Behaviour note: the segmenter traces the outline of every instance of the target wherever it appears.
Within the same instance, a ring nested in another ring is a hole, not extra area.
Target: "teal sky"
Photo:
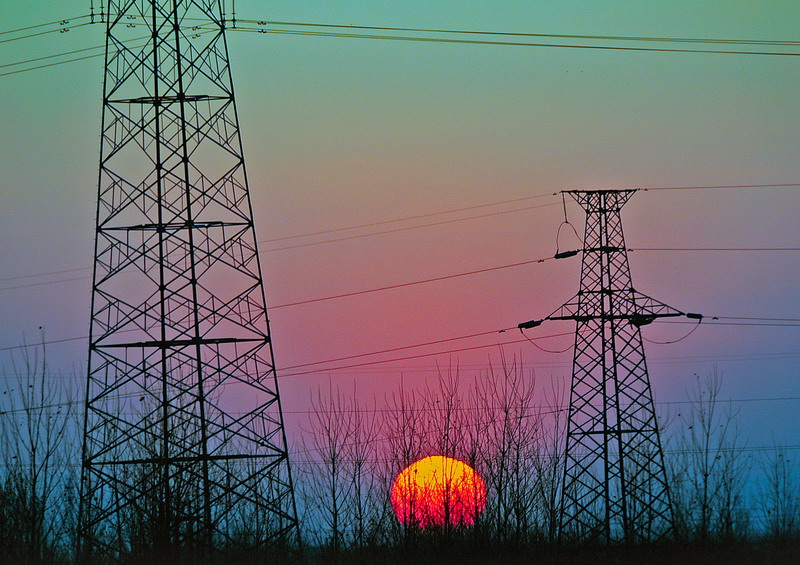
[[[231,32],[228,39],[259,239],[266,240],[579,188],[800,183],[799,57],[594,51],[577,49],[459,45],[257,34]],[[0,77],[0,279],[91,266],[101,105],[102,57]],[[547,263],[358,297],[270,310],[278,368],[497,329],[550,313],[578,289],[579,261]],[[237,0],[238,18],[317,23],[541,33],[800,40],[800,4],[794,1],[460,2],[264,2]],[[269,306],[534,259],[553,254],[561,201],[553,198],[435,217],[431,221],[551,204],[544,208],[277,252],[278,243],[262,244]],[[797,247],[800,243],[800,192],[796,189],[638,193],[623,212],[630,247]],[[636,287],[680,309],[724,316],[800,317],[798,253],[634,253],[631,260]],[[682,400],[694,374],[706,374],[716,362],[726,377],[722,396],[739,399],[800,396],[797,365],[799,328],[701,327],[691,338],[671,346],[649,346],[651,375],[658,400]],[[87,334],[90,285],[86,270],[49,276],[0,282],[0,347],[33,340],[40,325],[53,341]],[[479,351],[281,380],[287,411],[305,409],[311,389],[328,379],[371,396],[393,390],[401,374],[409,382],[424,383],[439,365],[457,360],[465,367],[484,366],[496,350]],[[752,444],[795,443],[800,434],[796,401],[742,404],[741,418]],[[0,43],[1,65],[103,44],[103,26],[93,25],[36,38]],[[88,14],[88,2],[36,0],[2,4],[1,31]],[[570,354],[550,356],[516,343],[506,353],[523,355],[542,380],[568,381]],[[79,375],[86,358],[86,343],[73,341],[51,345],[48,354],[54,369]],[[657,341],[681,336],[685,327],[665,326],[646,330]],[[422,353],[513,339],[500,336],[426,349]],[[428,223],[419,220],[342,233],[349,235]],[[582,229],[581,211],[570,205],[570,219]],[[10,367],[9,351],[2,351],[1,364]]]

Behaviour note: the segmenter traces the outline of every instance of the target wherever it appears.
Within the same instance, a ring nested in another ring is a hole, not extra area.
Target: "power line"
[[[717,248],[650,248],[638,247],[626,249],[631,252],[659,252],[663,251],[668,252],[751,252],[770,252],[793,251],[800,251],[800,247],[757,247]]]
[[[489,207],[520,202],[529,200],[555,196],[556,192],[552,194],[543,194],[488,203],[469,206],[465,207],[398,218],[331,229],[323,230],[301,234],[260,240],[260,243],[267,243],[339,232],[388,224],[437,216]]]
[[[461,208],[457,208],[417,215],[343,227],[274,238],[259,240],[259,243],[268,243],[350,230],[428,217],[448,214],[528,200],[552,196],[552,193],[521,198],[487,203]],[[379,231],[368,234],[361,234],[353,238],[360,238],[428,227],[482,218],[549,206],[554,204],[543,205],[497,212],[487,215],[470,216],[461,218],[415,226],[411,226],[394,230]],[[90,266],[81,268],[67,269],[10,277],[0,278],[0,282],[25,279],[86,270],[91,270]],[[308,246],[346,240],[350,238],[342,238],[333,240],[327,240],[320,242],[310,242],[300,246]],[[0,291],[19,288],[32,285],[21,285],[12,287],[0,288]],[[58,280],[38,284],[51,284],[63,281]],[[63,279],[64,282],[82,279]],[[292,247],[273,249],[276,250],[284,250]],[[262,250],[262,254],[273,250]],[[91,277],[82,277],[83,281]]]
[[[505,269],[534,264],[542,263],[553,259],[553,257],[547,257],[538,259],[514,263],[469,271],[403,283],[396,284],[375,288],[312,299],[270,306],[270,310],[324,301],[367,294],[423,284],[479,274]]]
[[[45,64],[23,69],[19,69],[0,73],[0,77],[12,75],[31,71],[46,68],[52,67],[68,63],[80,61],[88,59],[102,56],[102,53],[98,53],[61,61]]]
[[[800,357],[800,350],[790,352],[749,353],[689,356],[685,355],[673,356],[657,356],[651,357],[652,362],[660,364],[712,361],[738,362],[747,361],[761,361],[773,359],[787,360]],[[418,347],[501,333],[497,330],[484,332],[418,344],[387,349],[320,361],[284,367],[279,370],[283,370],[312,366],[410,349]],[[433,365],[423,367],[422,366],[394,366],[390,371],[401,370],[416,372],[438,371],[438,367]],[[532,362],[520,364],[521,368],[548,367],[560,367],[569,365],[563,362]],[[459,367],[467,369],[485,369],[491,365],[484,363],[473,364],[459,364]],[[88,335],[83,337],[62,339],[43,342],[44,344],[59,343],[67,341],[88,340]],[[3,349],[16,349],[40,346],[42,342],[31,344],[27,344]],[[561,337],[572,334],[565,333],[547,337]],[[12,378],[7,375],[0,375],[0,378]],[[65,378],[70,378],[70,375],[56,375]],[[371,371],[377,370],[372,366]],[[390,369],[376,369],[386,371]]]
[[[104,45],[95,45],[97,46],[88,47],[41,57],[0,65],[1,68],[26,64],[33,62],[55,58],[82,52],[95,50],[104,48]],[[130,41],[140,41],[149,39],[149,36],[141,36]],[[42,67],[34,67],[20,72],[24,72],[28,70],[34,70]],[[98,57],[103,55],[102,52],[92,56]],[[59,64],[74,61],[72,60],[59,62]],[[147,44],[143,44],[138,46],[132,46],[135,47],[141,47]],[[76,60],[83,60],[81,59],[73,59]]]
[[[519,212],[559,205],[556,203],[550,203],[503,211],[452,219],[429,223],[380,231],[329,239],[321,241],[303,243],[268,249],[258,251],[260,254],[325,244],[358,239],[380,235],[410,231],[430,227],[449,224]],[[260,244],[266,241],[259,241]]]
[[[62,283],[90,279],[91,277],[84,276],[82,277],[78,277],[41,282],[36,282],[17,285],[0,288],[0,291],[12,290],[16,289],[34,287],[47,285],[54,284],[60,284]]]
[[[792,322],[800,322],[800,318],[782,318],[760,317],[751,317],[729,316],[715,316],[711,319],[717,319],[724,320],[722,319],[735,320],[752,320],[769,321]]]
[[[780,56],[800,56],[798,52],[763,51],[703,49],[691,49],[597,45],[585,45],[561,43],[541,43],[514,41],[500,41],[469,39],[439,38],[431,37],[364,34],[333,32],[290,30],[284,30],[265,28],[255,28],[237,27],[230,30],[232,31],[267,34],[323,37],[357,39],[399,41],[447,44],[466,44],[492,46],[558,48],[589,50],[600,50],[646,52],[680,53],[741,55]]]
[[[504,346],[528,342],[524,339],[519,339],[505,342],[476,346],[453,349],[431,353],[396,358],[392,359],[373,361],[355,364],[326,368],[277,375],[282,378],[286,378],[318,373],[332,372],[340,370],[367,366],[422,358],[470,351],[495,347],[501,348]],[[572,335],[572,332],[557,334],[552,334],[545,336],[539,336],[532,339],[543,339],[568,335]],[[421,343],[420,347],[426,345]]]
[[[250,23],[260,25],[274,25],[304,27],[314,27],[369,30],[382,31],[396,31],[422,33],[439,33],[469,35],[477,35],[571,39],[607,40],[620,41],[653,42],[700,43],[719,44],[758,45],[800,45],[800,41],[786,40],[760,40],[738,39],[708,38],[659,37],[637,36],[591,35],[530,33],[524,32],[506,32],[477,30],[468,30],[432,28],[387,27],[344,24],[333,24],[243,19],[237,19],[237,22]]]
[[[14,66],[60,57],[67,55],[94,50],[100,49],[104,46],[92,46],[94,47],[89,47],[65,52],[61,53],[34,58],[0,65],[0,68],[4,68]],[[100,56],[103,54],[101,53],[93,56]],[[34,69],[25,69],[29,71]]]
[[[645,36],[629,35],[603,35],[515,32],[488,30],[469,30],[445,28],[430,28],[320,23],[316,22],[279,21],[263,19],[225,19],[224,23],[233,25],[228,30],[250,30],[236,25],[241,23],[254,24],[260,29],[267,25],[274,26],[302,27],[375,31],[385,31],[411,33],[516,37],[559,39],[572,39],[598,41],[638,42],[649,43],[687,43],[721,45],[782,46],[793,46],[800,45],[800,41],[793,40],[716,38],[704,37]],[[59,21],[2,32],[0,34],[17,32],[55,24],[67,24],[71,20],[59,20]],[[201,23],[205,21],[198,18],[186,18],[182,21],[193,21]],[[70,19],[77,20],[90,17],[90,14]],[[200,26],[192,26],[193,29]]]
[[[104,56],[104,53],[93,54],[36,66],[8,71],[4,73],[0,73],[0,77],[36,70],[89,59]],[[25,64],[37,61],[60,57],[71,54],[104,48],[104,46],[96,46],[35,58],[2,65],[0,65],[1,68]],[[212,29],[198,33],[197,35],[202,35],[212,33]],[[147,42],[139,45],[131,45],[131,48],[138,48],[147,45]],[[147,35],[131,40],[135,41],[147,39]],[[91,25],[90,21],[80,25]]]
[[[70,25],[55,29],[49,30],[12,38],[0,40],[0,44],[7,43],[20,40],[25,39],[42,36],[54,33],[65,33],[71,30],[89,25],[91,25],[91,21],[77,24]]]
[[[43,411],[58,408],[68,407],[83,404],[82,400],[67,401],[50,403],[44,405],[30,406],[0,410],[0,416],[38,411]],[[718,399],[715,401],[722,404],[741,403],[782,402],[792,402],[800,400],[800,396],[781,396],[777,397],[741,398]],[[387,407],[385,408],[360,408],[353,411],[360,413],[396,413],[399,409]],[[547,415],[566,411],[567,407],[561,406],[549,407],[548,411],[535,410],[541,406],[535,405],[533,415]],[[680,401],[655,401],[654,404],[663,406],[676,405],[690,405],[698,403],[692,400],[684,400]],[[314,414],[318,412],[310,408],[302,410],[282,410],[286,414]],[[119,395],[114,399],[125,400],[141,396],[140,392],[135,393],[124,393]],[[458,411],[473,411],[483,409],[464,405],[453,408]],[[438,410],[433,408],[415,407],[416,410],[428,412]],[[238,415],[245,414],[248,412],[230,412]],[[761,449],[767,446],[758,446],[753,448]]]
[[[739,362],[775,360],[790,360],[800,358],[800,352],[770,353],[727,354],[696,356],[679,355],[667,356],[652,356],[652,364],[681,364],[711,362]],[[393,364],[392,367],[372,367],[350,370],[347,374],[354,376],[359,376],[365,373],[372,375],[379,372],[395,374],[399,371],[413,373],[439,372],[440,367],[433,365],[399,365]],[[546,361],[526,362],[519,365],[525,369],[567,367],[571,365],[571,360],[567,361]],[[492,363],[473,363],[467,364],[459,363],[458,367],[467,370],[483,370],[491,367]]]
[[[299,22],[274,22],[255,20],[237,20],[262,25],[287,25],[308,27],[360,29],[382,31],[402,31],[408,33],[441,33],[446,34],[518,37],[536,37],[558,39],[585,39],[599,41],[622,41],[676,43],[697,43],[702,44],[792,46],[800,45],[799,41],[777,40],[748,40],[697,38],[583,35],[573,34],[546,34],[511,32],[479,31],[391,27],[307,23]],[[546,43],[535,43],[458,39],[426,37],[353,34],[330,32],[268,29],[263,27],[250,28],[240,27],[228,28],[234,31],[292,35],[302,35],[328,37],[445,43],[539,47],[553,47],[598,50],[612,50],[657,52],[762,55],[796,56],[800,53],[786,52],[737,51],[698,49],[682,49]],[[70,20],[59,21],[6,31],[0,34],[5,34],[59,24],[60,28],[36,33],[0,41],[2,43],[40,36],[56,32],[64,33],[72,29],[92,24],[92,21],[69,25]],[[97,54],[1,73],[0,77],[83,60],[102,55]],[[3,65],[5,67],[61,56],[72,53],[99,48],[99,46]],[[191,26],[184,29],[201,33],[215,31],[199,26]],[[79,20],[90,16],[85,15],[72,20]]]
[[[478,337],[497,334],[505,332],[512,328],[506,328],[506,329],[481,332],[473,334],[425,342],[417,344],[386,349],[365,353],[336,358],[284,367],[281,370],[288,370],[307,367],[324,364],[389,353],[434,345]],[[541,339],[554,336],[543,336]],[[563,335],[567,334],[558,334],[558,336]]]
[[[687,355],[653,356],[648,357],[652,364],[684,364],[696,362],[740,362],[774,360],[787,360],[800,358],[800,351],[790,352],[755,353],[736,354],[700,355],[695,356]],[[395,365],[390,368],[378,369],[370,367],[369,371],[395,372],[399,370],[411,372],[425,372],[438,371],[438,367],[434,365],[420,366],[407,365],[402,366]],[[526,369],[533,368],[545,368],[566,367],[570,365],[571,361],[538,361],[521,363],[521,367]],[[489,368],[492,364],[486,363],[459,363],[459,368],[478,370]],[[355,370],[351,374],[359,374]]]
[[[776,327],[800,327],[800,318],[708,316],[704,318],[703,326],[753,326]],[[370,289],[347,294],[320,298],[272,307],[272,308],[293,306],[294,305],[374,292],[451,278],[517,266],[522,265],[542,262],[548,259],[539,259],[531,261],[445,276],[421,281],[414,281],[377,289]],[[80,336],[46,341],[35,344],[30,344],[2,347],[0,351],[5,351],[35,347],[42,344],[53,344],[73,341],[88,340],[89,336]],[[366,356],[374,355],[381,352],[373,352],[348,357],[292,366],[283,368],[284,370],[297,368]],[[418,347],[476,336],[472,335],[452,338],[382,351],[387,352]],[[685,324],[698,325],[695,321],[657,321],[660,324]],[[507,330],[500,330],[475,335],[485,335],[503,332]],[[528,341],[527,335],[525,340],[517,340],[509,343],[523,343]],[[361,365],[355,365],[325,370],[337,370]],[[531,339],[542,339],[555,336],[538,336]],[[737,320],[732,322],[714,321],[716,320]],[[441,352],[443,354],[455,352],[454,351]],[[497,344],[479,347],[490,347]],[[394,359],[387,362],[405,359]],[[556,335],[572,335],[569,333]]]
[[[800,358],[800,351],[788,352],[754,353],[705,355],[650,356],[652,364],[665,364],[701,362],[738,362],[776,360],[786,360]],[[435,365],[417,366],[413,365],[399,366],[395,365],[390,368],[378,368],[374,366],[369,367],[370,375],[379,372],[388,372],[395,373],[401,370],[405,372],[434,372],[439,371],[439,367]],[[339,360],[362,357],[411,348],[415,346],[406,346],[395,348],[322,361],[302,364],[292,367],[303,367],[329,363]],[[519,364],[521,368],[549,368],[569,366],[570,362],[527,362]],[[491,363],[473,363],[467,364],[459,363],[460,368],[475,370],[488,369]],[[438,342],[445,342],[469,338],[474,336],[491,335],[499,332],[495,330],[456,338],[443,339]],[[65,341],[88,340],[88,335],[81,338],[71,338],[44,342],[44,344],[57,343]],[[43,342],[18,346],[7,349],[14,349],[40,346]],[[49,378],[74,378],[69,374],[49,375]],[[0,374],[0,378],[10,379],[15,376]],[[350,374],[357,375],[360,373],[352,370]],[[571,335],[566,333],[559,336]]]
[[[80,271],[91,270],[91,267],[79,267],[81,268],[76,268],[59,270],[28,275],[24,275],[2,278],[0,278],[0,282],[4,282],[14,280],[18,280],[43,276],[75,272]]]
[[[669,340],[656,340],[650,339],[644,336],[641,337],[646,342],[658,345],[668,345],[677,343],[682,341],[690,337],[700,326],[702,322],[702,318],[697,320],[696,324],[685,334],[681,337]]]
[[[689,190],[723,189],[743,189],[766,188],[791,188],[800,187],[800,183],[782,183],[780,184],[760,184],[738,185],[717,185],[695,186],[683,186],[641,187],[635,190],[648,191],[666,191]]]
[[[727,322],[705,321],[705,318],[703,322],[703,327],[718,326],[749,326],[772,327],[800,327],[800,323],[793,322],[793,320],[789,320],[790,323],[760,322]],[[687,324],[696,325],[696,321],[665,321],[657,320],[653,323],[666,324]]]
[[[485,272],[547,261],[554,257],[548,257],[540,259],[498,266],[419,281],[405,283],[332,296],[270,306],[270,309],[279,308],[368,293],[408,286]],[[747,248],[743,247],[729,248],[650,248],[638,247],[626,249],[630,252],[785,252],[795,252],[800,251],[800,247],[781,247]],[[78,277],[33,283],[29,283],[0,288],[0,292],[9,290],[83,280],[91,280],[89,276]],[[3,278],[0,282],[32,278],[62,273],[90,270],[89,266],[82,268],[69,269]],[[384,234],[388,232],[378,232],[374,234],[366,234],[363,236]],[[353,228],[338,228],[337,231]],[[304,237],[302,235],[287,237]]]
[[[332,239],[321,242],[314,242],[264,250],[262,253],[333,242],[343,241],[376,235],[416,229],[473,219],[477,219],[497,215],[557,205],[559,203],[552,203],[517,209],[461,218],[409,227],[364,234]],[[800,187],[800,183],[789,184],[779,184],[691,186],[653,187],[644,187],[635,190],[649,191],[676,190],[738,189],[781,188]],[[686,248],[679,250],[692,251],[711,251],[736,250],[793,251],[797,248],[734,248],[730,249],[716,248]],[[262,240],[258,243],[266,243],[291,238],[304,237],[313,233],[269,240]],[[317,233],[328,233],[369,226],[365,225],[345,228],[339,228]],[[471,207],[466,209],[489,206],[506,203],[514,201],[507,201]],[[531,198],[551,196],[555,194],[538,195]],[[398,219],[385,221],[379,223],[388,223],[394,221],[402,221]],[[453,211],[446,211],[433,214],[445,214]]]
[[[43,345],[47,345],[75,341],[88,340],[90,336],[82,336],[76,337],[65,338],[53,340],[49,340],[41,341],[35,344],[26,344],[14,346],[8,346],[0,348],[0,351],[7,351],[19,349],[25,349],[33,347],[37,347]]]
[[[261,19],[225,19],[223,23],[230,24],[229,30],[240,31],[260,30],[267,26],[301,27],[411,33],[507,37],[519,37],[557,39],[651,43],[686,43],[720,45],[781,46],[793,46],[800,45],[800,41],[792,40],[716,38],[702,37],[640,36],[634,35],[604,35],[514,32],[487,30],[470,30],[443,28],[429,28],[320,23],[314,22],[280,21]],[[198,18],[186,18],[182,21],[193,21],[202,23],[205,21]],[[240,23],[255,24],[256,28],[240,27]],[[12,31],[21,31],[50,24],[42,24]],[[53,23],[66,23],[68,19]],[[76,19],[90,17],[85,15]],[[195,29],[201,26],[191,26]]]
[[[62,19],[50,22],[28,26],[10,30],[0,31],[0,35],[4,35],[14,33],[16,33],[53,25],[60,25],[62,26],[67,25],[71,22],[81,20],[89,17],[89,15],[83,15],[76,17],[72,18]]]

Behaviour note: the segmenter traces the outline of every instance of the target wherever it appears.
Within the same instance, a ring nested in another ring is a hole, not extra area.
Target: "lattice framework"
[[[553,320],[576,320],[576,328],[562,498],[562,535],[632,541],[660,538],[669,531],[672,521],[669,492],[640,327],[658,317],[678,316],[682,313],[635,290],[632,283],[620,212],[634,191],[583,191],[570,193],[586,212],[580,289],[577,295],[547,318]]]
[[[85,552],[116,558],[139,547],[263,547],[293,539],[297,532],[296,512],[264,295],[220,2],[195,0],[124,0],[108,2],[101,148],[79,531]]]
[[[567,191],[582,207],[586,214],[579,292],[544,320],[521,323],[520,329],[536,327],[546,320],[568,320],[576,322],[569,410],[567,424],[563,481],[561,487],[561,513],[560,536],[564,539],[631,542],[660,539],[672,533],[673,520],[669,489],[640,327],[660,318],[683,316],[700,319],[699,314],[685,314],[638,291],[633,287],[622,225],[621,209],[636,190]],[[575,252],[566,252],[556,257],[570,257]]]

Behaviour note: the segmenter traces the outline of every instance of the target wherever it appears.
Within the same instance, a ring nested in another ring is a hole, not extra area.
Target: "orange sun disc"
[[[456,525],[472,525],[486,506],[486,491],[484,481],[470,466],[458,460],[442,456],[429,456],[413,463],[399,473],[393,484],[391,492],[391,504],[398,519],[402,524],[416,525],[424,529],[431,526]]]

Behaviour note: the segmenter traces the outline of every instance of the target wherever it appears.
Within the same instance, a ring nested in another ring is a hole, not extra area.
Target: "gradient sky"
[[[799,57],[623,52],[422,43],[231,33],[229,43],[258,238],[266,240],[579,188],[800,183]],[[91,266],[101,103],[102,58],[96,58],[0,78],[0,279]],[[261,246],[269,306],[551,256],[562,211],[555,197]],[[294,365],[509,327],[550,313],[577,290],[580,264],[573,258],[339,300],[269,310],[279,374]],[[793,1],[461,2],[237,1],[239,18],[342,24],[547,33],[800,40],[800,4]],[[800,245],[800,189],[639,192],[623,210],[630,247],[779,247]],[[637,253],[630,256],[635,287],[682,310],[722,316],[800,317],[798,253]],[[707,375],[715,362],[724,375],[723,398],[748,399],[800,396],[798,327],[703,327],[676,345],[648,345],[652,381],[658,401],[684,400],[694,374]],[[51,341],[87,335],[90,292],[89,270],[0,282],[0,347],[34,340],[41,325]],[[500,357],[497,348],[280,379],[290,435],[295,434],[312,390],[329,380],[368,398],[394,390],[402,374],[407,383],[422,384],[435,376],[436,366],[458,361],[468,375]],[[799,400],[737,403],[742,434],[751,445],[796,444],[800,435]],[[0,65],[102,44],[103,26],[96,25],[0,45]],[[89,1],[4,2],[0,14],[5,30],[87,14]],[[523,343],[505,346],[506,355],[521,355],[541,379],[568,382],[570,353],[547,355]],[[79,382],[87,355],[84,341],[69,341],[48,347],[50,366]],[[270,251],[288,245],[540,205],[551,206],[333,243]],[[517,340],[512,332],[402,353],[408,355]],[[651,326],[644,333],[656,341],[681,337],[688,326]],[[552,324],[529,334],[571,331],[571,326]],[[570,218],[582,232],[582,211],[570,204]],[[0,365],[11,367],[9,351],[1,351]],[[549,345],[563,349],[569,337]]]

